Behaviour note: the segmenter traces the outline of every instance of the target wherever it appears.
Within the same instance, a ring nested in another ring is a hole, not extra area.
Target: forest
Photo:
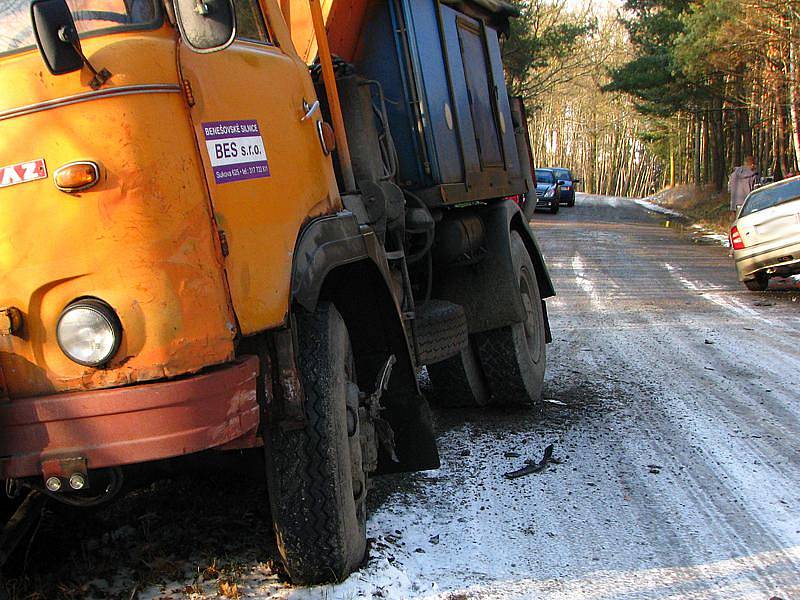
[[[578,9],[564,0],[524,0],[518,3],[521,13],[504,45],[508,82],[511,92],[525,97],[536,166],[567,166],[582,175],[585,192],[644,197],[671,185],[691,184],[712,192],[724,192],[729,172],[751,154],[762,176],[778,179],[797,173],[800,163],[798,55],[800,48],[800,0],[625,0],[621,5],[583,6]]]

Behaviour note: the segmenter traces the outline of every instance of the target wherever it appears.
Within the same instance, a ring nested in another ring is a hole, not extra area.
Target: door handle
[[[317,99],[314,103],[310,105],[304,100],[303,103],[303,109],[306,111],[304,115],[301,119],[301,123],[302,122],[309,120],[313,115],[316,112],[320,109],[320,103]]]

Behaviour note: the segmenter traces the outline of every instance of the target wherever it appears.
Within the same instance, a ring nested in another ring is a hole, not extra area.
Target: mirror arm
[[[62,26],[58,31],[58,36],[61,41],[70,44],[93,75],[93,77],[89,84],[93,90],[97,90],[113,76],[107,69],[103,68],[98,72],[93,66],[83,52],[77,32],[73,27],[67,26]]]

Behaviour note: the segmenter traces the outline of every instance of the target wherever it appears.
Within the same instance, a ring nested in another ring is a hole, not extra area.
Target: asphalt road
[[[166,598],[240,597],[245,598],[595,598],[784,598],[800,598],[800,349],[800,291],[785,284],[765,293],[749,293],[737,281],[726,248],[696,244],[630,200],[579,196],[575,208],[563,208],[558,215],[536,214],[534,230],[546,257],[559,295],[548,302],[554,338],[549,350],[544,406],[537,411],[435,411],[443,461],[437,471],[381,478],[371,496],[372,513],[367,529],[373,543],[369,562],[342,585],[304,590],[283,585],[261,558],[271,535],[262,492],[239,482],[161,484],[125,500],[108,514],[47,521],[30,560],[61,565],[71,578],[46,589],[68,590],[74,597],[105,592],[117,597]],[[541,472],[510,481],[502,475],[538,458],[551,442],[557,461]],[[162,583],[140,587],[143,574]],[[32,592],[45,568],[34,568]]]

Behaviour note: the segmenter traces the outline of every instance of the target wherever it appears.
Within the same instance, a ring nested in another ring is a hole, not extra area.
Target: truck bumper
[[[258,427],[260,415],[256,389],[259,362],[256,356],[247,356],[232,364],[190,377],[126,387],[17,399],[0,404],[0,479],[48,475],[49,464],[83,458],[88,469],[139,463],[187,454],[219,446],[253,432]]]

